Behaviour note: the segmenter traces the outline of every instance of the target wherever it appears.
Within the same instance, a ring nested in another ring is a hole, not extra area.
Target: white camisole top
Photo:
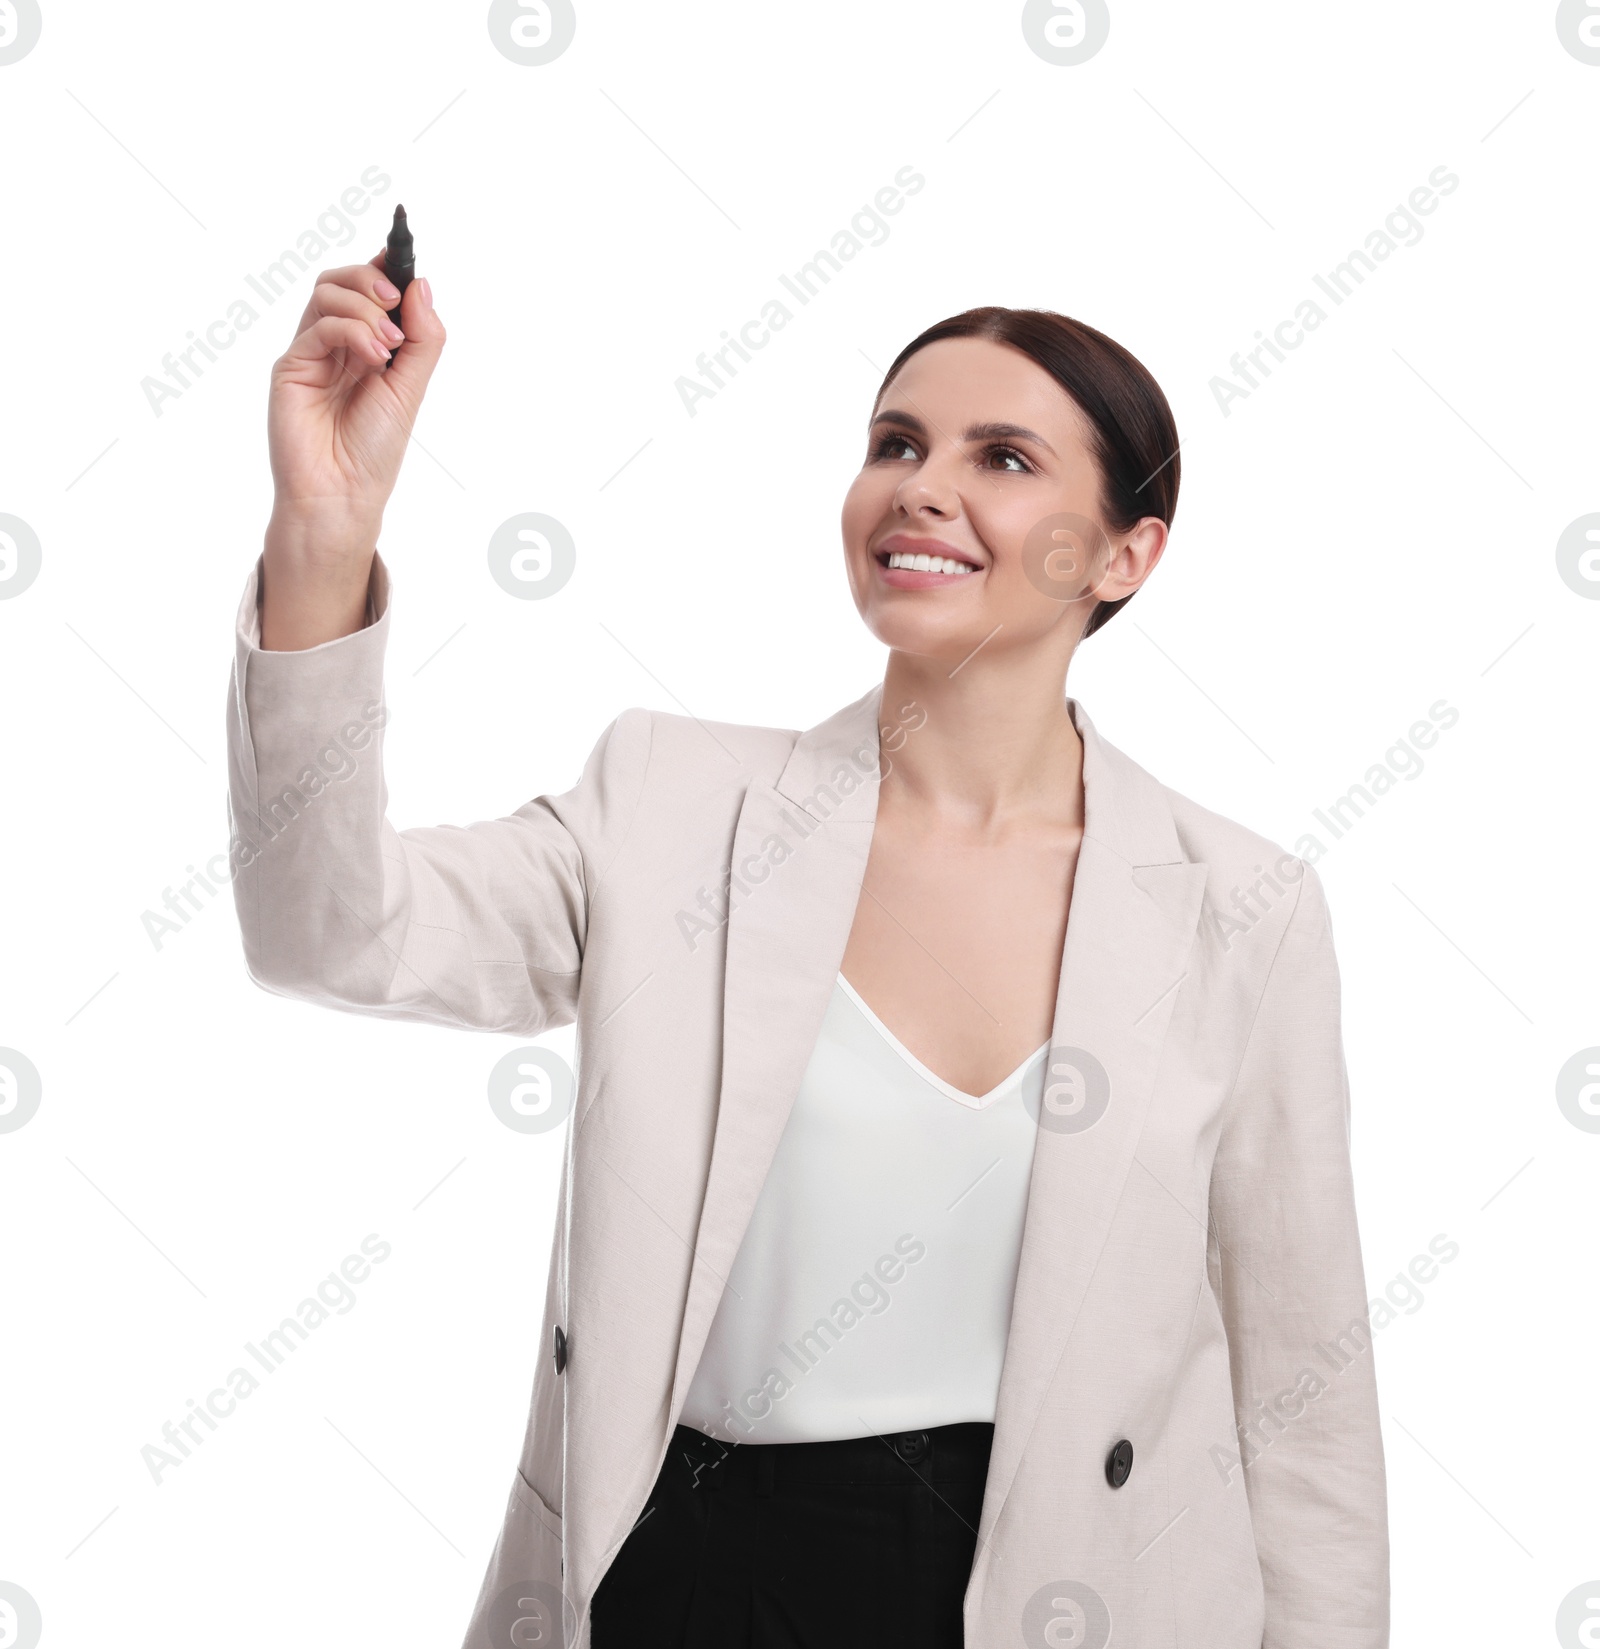
[[[907,1051],[839,973],[820,1033],[722,1296],[680,1422],[730,1442],[792,1442],[851,1438],[963,1421],[993,1421],[1016,1277],[1049,1043],[983,1097],[966,1094],[940,1079]]]

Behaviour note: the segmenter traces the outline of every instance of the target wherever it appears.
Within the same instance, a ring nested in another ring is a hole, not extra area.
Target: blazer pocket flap
[[[514,1504],[520,1504],[535,1516],[558,1543],[562,1540],[562,1518],[546,1503],[518,1468],[514,1476],[512,1487],[512,1500]]]

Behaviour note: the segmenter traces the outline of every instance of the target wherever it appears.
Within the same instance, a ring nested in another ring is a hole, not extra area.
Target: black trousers
[[[967,1421],[933,1428],[837,1441],[778,1444],[725,1444],[679,1424],[643,1513],[602,1579],[591,1605],[591,1649],[956,1649],[963,1645],[962,1602],[976,1547],[993,1424]]]

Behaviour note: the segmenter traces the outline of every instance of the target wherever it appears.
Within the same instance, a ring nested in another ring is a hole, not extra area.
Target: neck
[[[1050,661],[999,654],[986,660],[981,651],[955,670],[940,661],[892,651],[885,673],[880,721],[886,776],[880,789],[880,807],[911,808],[954,825],[981,830],[1028,822],[1081,827],[1083,822],[1082,743],[1066,708],[1065,674]],[[896,726],[908,730],[891,739]]]

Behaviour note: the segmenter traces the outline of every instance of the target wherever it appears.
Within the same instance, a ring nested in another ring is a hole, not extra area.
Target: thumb
[[[446,331],[433,308],[431,290],[426,279],[418,277],[409,282],[402,296],[400,325],[405,337],[395,350],[384,377],[386,385],[401,396],[411,415],[415,416],[446,341]]]

